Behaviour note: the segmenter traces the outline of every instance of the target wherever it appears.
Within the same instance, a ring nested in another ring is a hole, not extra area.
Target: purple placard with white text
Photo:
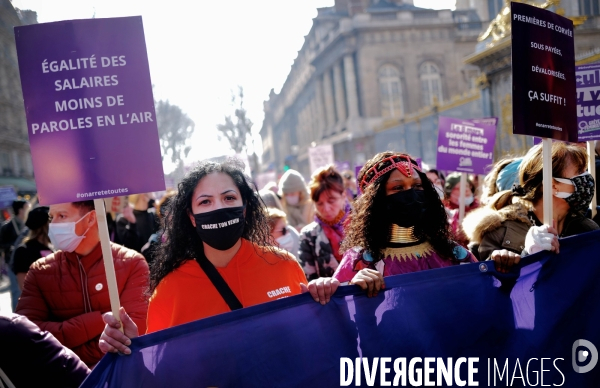
[[[437,154],[437,169],[443,170],[465,172],[479,174],[483,174],[487,173],[487,169],[493,161],[493,151],[495,143],[496,131],[496,124],[483,123],[480,118],[476,124],[473,120],[468,121],[454,118],[439,116],[439,128]]]
[[[165,190],[165,184],[142,19],[134,17],[66,21],[15,27],[15,35],[33,164],[40,203],[45,205]]]
[[[600,140],[600,63],[585,65],[576,67],[577,106],[578,138],[580,142],[585,141]]]

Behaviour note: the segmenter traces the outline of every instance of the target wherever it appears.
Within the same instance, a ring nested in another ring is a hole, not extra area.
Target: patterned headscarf
[[[360,182],[361,191],[365,191],[366,187],[373,183],[382,176],[394,169],[396,169],[407,177],[412,177],[413,173],[413,168],[421,172],[421,170],[415,161],[407,154],[400,154],[402,153],[390,156],[377,163],[365,172]]]

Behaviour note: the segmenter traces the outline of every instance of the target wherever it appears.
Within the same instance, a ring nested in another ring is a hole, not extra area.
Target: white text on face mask
[[[231,220],[224,222],[212,224],[205,224],[201,225],[202,230],[203,229],[217,229],[226,227],[234,224],[239,223],[239,218],[236,218]]]

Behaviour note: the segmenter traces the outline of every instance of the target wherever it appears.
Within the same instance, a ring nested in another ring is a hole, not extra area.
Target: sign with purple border
[[[600,63],[593,64],[580,66],[576,67],[577,107],[578,141],[600,140]]]
[[[577,142],[574,44],[573,21],[552,12],[527,4],[511,2],[512,39],[513,133],[573,142]]]
[[[437,156],[437,169],[443,170],[465,172],[479,174],[485,174],[489,165],[493,163],[493,152],[495,143],[496,131],[496,124],[488,124],[484,123],[479,119],[479,123],[454,118],[439,116],[439,126]]]
[[[165,185],[151,83],[142,20],[140,16],[134,17],[66,21],[15,27],[15,36],[35,177],[40,203],[45,205],[165,190]]]

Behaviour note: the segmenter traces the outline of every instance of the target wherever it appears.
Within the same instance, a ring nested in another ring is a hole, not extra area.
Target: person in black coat
[[[9,381],[16,387],[56,386],[65,387],[78,387],[90,372],[86,365],[80,360],[78,356],[69,349],[65,347],[50,333],[41,329],[23,315],[0,313],[0,348],[7,351],[0,351],[0,378],[1,386],[11,386]]]
[[[49,226],[49,207],[37,207],[30,211],[25,224],[29,231],[27,236],[19,246],[15,250],[11,262],[11,267],[17,278],[19,289],[22,290],[25,277],[31,265],[39,259],[48,255],[53,252],[48,234]]]

